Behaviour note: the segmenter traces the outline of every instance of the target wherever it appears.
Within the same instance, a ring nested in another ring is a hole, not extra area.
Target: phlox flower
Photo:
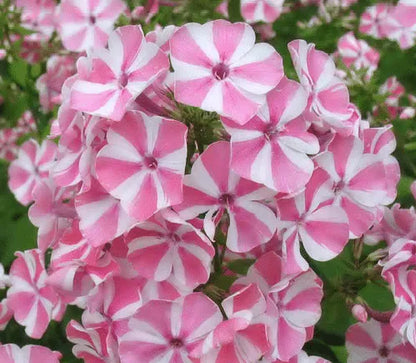
[[[308,255],[317,261],[326,261],[335,257],[341,252],[348,241],[349,233],[348,216],[340,206],[332,205],[335,195],[332,188],[333,184],[327,173],[318,169],[314,173],[310,181],[306,186],[304,191],[293,196],[277,198],[278,216],[278,230],[282,232],[283,243],[282,254],[285,260],[285,270],[288,274],[308,270],[308,264],[300,252],[300,240]]]
[[[403,342],[399,334],[395,333],[392,327],[387,323],[382,323],[375,320],[371,320],[364,323],[358,323],[353,325],[347,330],[346,337],[346,346],[348,353],[348,363],[365,363],[369,362],[380,363],[389,362],[412,363],[416,354],[416,350],[409,344]]]
[[[87,51],[99,47],[105,46],[109,34],[113,29],[114,23],[126,7],[122,0],[99,0],[95,1],[63,0],[60,4],[58,14],[58,31],[63,43],[64,47],[69,50],[78,52]]]
[[[377,68],[380,57],[379,52],[375,49],[369,46],[368,43],[363,40],[358,39],[354,36],[353,32],[349,32],[344,35],[338,40],[338,52],[344,64],[348,67],[352,67],[358,70],[364,68],[368,69],[367,77],[371,77],[371,76]]]
[[[222,316],[217,305],[202,293],[193,293],[173,301],[161,300],[151,301],[138,309],[128,323],[128,331],[119,338],[120,345],[119,350],[120,358],[123,363],[150,362],[190,362],[189,354],[202,339],[222,321]]]
[[[361,16],[359,31],[362,33],[372,36],[379,39],[385,37],[386,33],[386,25],[387,17],[391,15],[391,12],[393,8],[391,5],[384,3],[380,3],[367,8]]]
[[[261,358],[270,348],[268,341],[266,325],[260,322],[256,322],[256,318],[265,312],[266,308],[266,302],[262,293],[255,284],[250,284],[225,299],[222,303],[223,310],[227,316],[227,320],[222,322],[212,331],[207,336],[191,353],[192,356],[200,357],[200,363],[223,362],[232,362],[239,363],[254,362]]]
[[[231,167],[234,172],[243,177],[265,185],[270,188],[283,193],[289,193],[298,191],[303,188],[311,176],[314,167],[313,162],[307,155],[317,153],[319,149],[318,139],[312,134],[307,131],[309,125],[303,118],[299,117],[307,105],[307,94],[298,83],[284,78],[277,87],[267,94],[267,103],[261,108],[256,116],[244,125],[240,125],[224,118],[222,120],[227,131],[231,136]]]
[[[307,330],[317,323],[321,315],[321,308],[320,304],[323,296],[322,283],[315,273],[311,270],[297,274],[286,275],[283,271],[284,265],[283,259],[273,252],[267,252],[254,263],[249,269],[247,276],[239,278],[232,286],[231,291],[236,291],[250,284],[257,284],[266,299],[266,312],[257,320],[267,325],[267,334],[271,348],[266,357],[287,361],[299,353],[307,338]]]
[[[275,193],[271,190],[257,183],[241,178],[230,169],[230,143],[221,141],[210,145],[193,164],[191,174],[186,176],[184,182],[184,202],[174,208],[183,218],[188,220],[206,212],[204,220],[204,230],[210,238],[214,238],[215,228],[223,213],[227,211],[229,222],[226,244],[229,249],[235,252],[245,252],[270,240],[276,228],[276,218],[274,212],[263,202],[271,199]]]
[[[337,135],[328,146],[326,151],[322,153],[315,158],[317,165],[328,173],[333,182],[333,189],[336,195],[335,199],[335,203],[343,208],[348,216],[350,232],[351,236],[360,236],[368,230],[375,220],[377,208],[386,203],[388,192],[388,179],[390,176],[386,174],[386,170],[382,159],[376,155],[371,153],[365,153],[363,141],[354,136],[344,137]]]
[[[16,362],[23,363],[36,363],[40,362],[59,363],[62,354],[56,351],[52,351],[46,347],[42,346],[34,345],[27,345],[21,348],[14,344],[5,344],[0,346],[0,361],[6,363],[12,363]]]
[[[171,275],[181,284],[190,288],[194,288],[201,284],[206,283],[209,277],[212,259],[215,253],[214,249],[209,239],[190,224],[184,221],[171,210],[163,210],[144,222],[140,223],[130,231],[126,239],[129,250],[128,257],[133,266],[141,276],[158,281],[167,280]]]
[[[239,124],[244,124],[254,115],[265,100],[265,95],[278,84],[283,75],[282,59],[272,46],[264,43],[255,44],[255,33],[249,25],[242,23],[233,24],[223,20],[215,20],[202,25],[194,23],[187,24],[177,30],[170,41],[172,65],[174,69],[174,87],[175,99],[179,102],[200,108],[207,111],[214,111],[221,115],[232,119]]]
[[[183,123],[154,116],[150,117],[141,112],[129,111],[121,122],[113,124],[106,135],[108,144],[101,149],[97,156],[96,165],[96,171],[99,183],[114,197],[120,199],[121,205],[130,216],[140,221],[144,221],[159,210],[182,202],[182,183],[186,160],[186,142],[187,128]]]
[[[294,40],[287,45],[289,49],[293,63],[301,84],[304,86],[308,93],[309,99],[308,103],[309,117],[315,124],[322,127],[331,128],[338,132],[349,135],[352,131],[352,125],[348,122],[351,116],[352,111],[349,106],[349,94],[346,86],[335,74],[336,70],[334,62],[329,55],[321,51],[315,49],[315,45],[306,43],[304,40]]]
[[[48,275],[45,269],[43,253],[39,250],[33,249],[22,252],[16,252],[17,257],[10,268],[10,278],[11,286],[7,292],[7,304],[9,308],[13,313],[14,319],[21,325],[25,326],[25,332],[29,337],[40,339],[45,332],[51,320],[57,318],[56,314],[61,307],[59,303],[60,298],[52,287],[47,284]]]
[[[282,11],[283,7],[284,0],[241,0],[241,14],[245,21],[249,23],[253,23],[262,21],[268,23],[273,23],[280,15]]]
[[[72,86],[70,98],[71,107],[77,110],[118,121],[122,118],[131,102],[162,73],[167,71],[169,67],[169,61],[167,55],[154,44],[145,40],[141,26],[125,26],[116,29],[109,35],[108,48],[97,48],[91,52],[88,58],[80,58],[77,63],[78,71],[78,78]]]
[[[24,205],[28,205],[33,199],[33,191],[36,185],[43,179],[47,178],[50,170],[55,160],[57,146],[49,140],[43,141],[40,146],[35,140],[32,139],[25,142],[19,150],[18,158],[11,163],[8,171],[9,175],[9,187],[18,201]]]
[[[12,161],[16,158],[18,154],[19,148],[16,142],[19,137],[19,134],[17,130],[13,128],[4,128],[0,130],[0,158],[7,161]]]

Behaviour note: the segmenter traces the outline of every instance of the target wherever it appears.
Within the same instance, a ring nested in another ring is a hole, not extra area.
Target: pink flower
[[[223,362],[234,362],[239,363],[254,362],[260,359],[270,348],[268,340],[266,327],[264,323],[256,322],[256,319],[264,313],[266,309],[266,302],[262,293],[255,284],[250,284],[225,299],[222,303],[223,310],[227,316],[227,320],[222,322],[212,331],[207,336],[192,352],[192,356],[200,357],[200,363]]]
[[[192,289],[207,282],[209,277],[211,264],[215,251],[209,240],[200,232],[190,224],[185,222],[173,212],[168,210],[163,210],[145,222],[141,223],[128,233],[127,242],[129,248],[128,257],[133,266],[141,276],[158,281],[166,280],[172,275],[180,283]]]
[[[303,351],[302,350],[299,354],[293,357],[289,360],[284,362],[279,360],[272,362],[275,363],[329,363],[331,362],[323,358],[315,356],[309,356]]]
[[[365,153],[363,141],[353,136],[343,137],[337,135],[328,146],[327,151],[319,155],[315,159],[317,165],[326,171],[329,175],[333,182],[333,188],[336,194],[335,203],[343,208],[348,215],[350,231],[351,236],[360,236],[368,230],[375,220],[377,208],[386,203],[388,192],[388,179],[382,158],[370,153]]]
[[[204,229],[208,236],[212,239],[215,233],[215,226],[219,221],[226,210],[229,218],[229,225],[227,235],[227,247],[233,252],[245,252],[270,240],[276,228],[276,216],[269,207],[263,202],[273,197],[274,192],[264,186],[242,178],[229,169],[231,155],[229,142],[217,142],[210,145],[193,164],[191,174],[185,177],[184,185],[184,199],[183,203],[175,207],[181,217],[188,220],[201,214],[207,212],[204,221]]]
[[[54,0],[21,0],[16,3],[17,7],[22,7],[22,13],[21,17],[23,26],[28,29],[36,32],[27,36],[27,39],[34,40],[36,39],[44,41],[49,39],[55,29],[55,20],[56,4]]]
[[[410,48],[415,44],[416,38],[416,6],[409,6],[409,3],[400,2],[391,12],[388,17],[386,21],[386,35],[388,39],[397,41],[401,49],[406,49]]]
[[[10,269],[10,276],[11,286],[7,293],[7,305],[13,311],[14,319],[21,325],[25,326],[25,331],[28,336],[39,339],[43,335],[47,328],[50,321],[56,317],[56,308],[59,307],[59,297],[51,286],[48,286],[46,282],[48,275],[45,269],[43,253],[39,250],[34,249],[16,253],[17,258],[13,263]]]
[[[96,168],[97,176],[100,183],[113,197],[120,199],[121,205],[129,215],[140,221],[144,221],[160,209],[180,203],[182,199],[182,182],[186,159],[186,141],[187,129],[185,125],[177,121],[165,119],[158,117],[150,117],[141,112],[129,111],[121,122],[115,124],[108,130],[107,137],[108,144],[97,154]]]
[[[110,276],[118,271],[119,267],[117,263],[106,248],[96,248],[91,246],[85,238],[81,235],[77,222],[74,221],[72,227],[67,230],[53,250],[51,260],[49,271],[48,283],[56,289],[70,301],[73,301],[76,297],[88,295],[93,288],[104,281]]]
[[[367,42],[363,40],[359,40],[355,38],[353,32],[349,32],[344,35],[338,40],[338,51],[344,64],[348,67],[352,67],[358,70],[364,68],[368,69],[367,75],[370,77],[377,68],[380,56],[379,52],[373,48],[370,47]]]
[[[77,62],[78,72],[78,79],[74,82],[71,92],[71,107],[77,110],[119,121],[123,116],[129,104],[162,73],[168,70],[169,64],[167,55],[159,49],[156,45],[145,40],[142,30],[139,26],[124,26],[109,34],[108,49],[98,48],[86,59],[81,57]]]
[[[362,14],[360,24],[359,30],[360,32],[374,37],[379,39],[385,37],[386,33],[386,21],[389,15],[391,17],[391,12],[393,8],[391,5],[384,3],[380,3],[373,6],[367,8],[366,11]]]
[[[16,129],[12,128],[5,128],[0,130],[0,158],[8,161],[12,161],[16,158],[18,154],[19,148],[16,142],[19,136],[19,134]]]
[[[294,196],[282,197],[277,200],[278,212],[278,230],[283,232],[283,242],[282,253],[286,263],[285,268],[285,273],[295,273],[308,270],[308,264],[300,252],[300,240],[309,256],[318,261],[326,261],[335,257],[341,252],[348,241],[349,233],[348,217],[340,206],[331,205],[335,196],[332,187],[332,182],[328,175],[321,170],[317,169],[303,192],[299,193]]]
[[[0,345],[0,361],[6,363],[12,363],[16,362],[23,363],[37,363],[41,362],[58,363],[62,357],[62,354],[56,351],[52,351],[47,348],[43,346],[33,345],[27,345],[21,348],[14,344],[7,344],[3,345]]]
[[[20,135],[25,135],[33,132],[36,131],[36,122],[31,111],[25,111],[22,116],[21,116],[17,122],[16,129],[15,127],[16,132]]]
[[[111,333],[111,323],[101,320],[99,314],[91,314],[86,310],[82,316],[82,325],[71,319],[66,328],[66,333],[69,341],[73,342],[75,344],[72,350],[75,357],[82,359],[87,363],[119,363],[119,360],[117,352],[117,343]]]
[[[222,316],[219,309],[214,302],[201,293],[193,293],[174,301],[158,300],[152,301],[140,307],[128,323],[129,331],[119,337],[120,346],[119,351],[122,363],[132,363],[149,361],[183,362],[190,362],[189,354],[202,339],[222,321]]]
[[[79,52],[105,46],[109,34],[113,29],[114,23],[126,7],[122,0],[98,0],[93,2],[89,1],[63,0],[60,5],[58,16],[58,30],[65,48],[69,50]]]
[[[283,270],[283,260],[273,252],[268,252],[258,259],[250,268],[246,277],[239,278],[233,285],[231,291],[238,291],[242,287],[254,283],[260,288],[266,300],[267,308],[262,320],[268,327],[267,335],[272,348],[266,356],[286,361],[299,353],[307,338],[307,330],[319,321],[321,313],[320,305],[323,295],[322,282],[311,269],[296,275],[284,275]]]
[[[347,87],[340,79],[335,76],[336,69],[333,60],[325,53],[315,49],[315,44],[308,44],[303,40],[293,40],[288,46],[297,74],[301,83],[305,88],[309,95],[308,109],[311,113],[310,117],[316,125],[327,128],[331,128],[338,132],[349,135],[352,131],[352,125],[348,122],[351,116],[352,112],[349,106],[349,95]]]
[[[364,306],[359,304],[356,304],[352,307],[351,312],[352,314],[356,320],[363,323],[367,321],[368,319],[368,314],[365,307]]]
[[[65,231],[65,230],[71,226],[72,221],[76,216],[76,214],[72,200],[67,201],[71,195],[71,190],[57,187],[53,181],[49,179],[41,182],[36,186],[33,192],[34,203],[30,208],[28,213],[30,221],[39,228],[37,243],[40,250],[44,252],[49,248],[53,247]]]
[[[243,126],[223,118],[224,127],[231,136],[231,148],[232,152],[231,167],[234,172],[243,177],[265,185],[279,192],[288,193],[295,192],[303,188],[310,178],[314,167],[313,162],[306,154],[316,154],[319,150],[319,144],[317,138],[307,131],[309,125],[303,118],[298,117],[305,109],[307,102],[307,94],[298,83],[284,78],[275,89],[267,94],[267,104],[261,108],[257,115]]]
[[[416,350],[409,344],[403,343],[400,335],[395,333],[393,329],[389,324],[381,323],[375,320],[371,320],[364,323],[358,323],[351,326],[346,333],[346,347],[349,354],[348,360],[355,363],[382,362],[389,362],[412,363],[416,354]]]
[[[404,297],[399,295],[395,291],[396,308],[394,313],[390,320],[391,326],[413,346],[416,354],[416,318],[415,314],[416,306],[416,271],[412,270],[407,271],[403,269],[400,271],[399,282],[401,285],[401,289],[395,289],[403,292]],[[412,254],[416,248],[415,249],[415,244],[413,244],[413,249]]]
[[[79,225],[81,232],[88,240],[91,245],[97,247],[106,243],[121,235],[130,229],[136,221],[133,218],[129,217],[126,211],[122,208],[119,200],[113,197],[105,191],[97,181],[93,180],[90,190],[84,193],[78,194],[75,199],[75,208],[80,220]]]
[[[13,316],[13,311],[8,307],[7,303],[7,299],[2,299],[0,303],[0,331],[4,330],[9,322]]]
[[[282,11],[284,0],[241,0],[241,14],[245,21],[249,23],[261,22],[272,23],[279,17]]]
[[[47,66],[47,72],[38,78],[36,82],[36,87],[39,92],[41,106],[45,111],[49,111],[53,109],[54,105],[61,103],[61,89],[64,81],[75,73],[75,59],[70,56],[62,56],[54,55],[48,59]]]
[[[18,201],[24,205],[28,205],[33,199],[33,191],[36,185],[43,179],[48,177],[49,171],[55,160],[57,145],[48,140],[42,142],[40,146],[38,144],[35,140],[31,139],[23,144],[19,151],[18,158],[12,162],[9,168],[9,187]]]
[[[240,124],[244,124],[253,116],[264,102],[266,93],[275,87],[283,76],[282,59],[270,45],[263,43],[255,44],[255,33],[249,25],[242,23],[232,24],[224,20],[215,20],[202,25],[194,23],[188,24],[177,30],[171,40],[171,59],[174,70],[175,83],[174,88],[176,100],[189,105],[199,107],[207,111],[214,111],[223,116],[228,117]],[[222,37],[226,32],[227,38]]]

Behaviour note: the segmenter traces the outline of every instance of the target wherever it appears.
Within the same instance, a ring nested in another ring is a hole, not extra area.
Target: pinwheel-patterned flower
[[[109,130],[107,136],[108,144],[97,154],[96,169],[98,180],[107,191],[114,197],[120,199],[121,205],[129,215],[140,221],[144,221],[160,209],[180,203],[182,199],[182,184],[186,158],[186,142],[187,128],[183,123],[158,117],[150,117],[141,112],[129,111],[121,122],[114,124]]]
[[[209,240],[200,232],[190,224],[184,221],[171,210],[163,210],[145,222],[141,223],[130,232],[126,239],[129,248],[128,259],[141,276],[158,281],[167,280],[171,275],[180,283],[192,289],[208,280],[210,273],[210,267],[214,253],[214,249]]]
[[[229,143],[220,141],[210,145],[194,163],[191,174],[186,177],[184,183],[184,199],[183,203],[175,207],[181,216],[187,220],[196,217],[200,214],[207,212],[204,221],[204,228],[209,237],[213,239],[215,232],[215,224],[218,223],[223,213],[227,211],[229,219],[229,225],[227,235],[227,247],[233,252],[245,252],[270,240],[276,228],[276,217],[272,210],[264,204],[265,200],[271,199],[275,193],[271,190],[257,183],[241,178],[229,169],[231,155]]]
[[[348,363],[363,363],[372,362],[376,363],[389,362],[412,363],[416,355],[416,351],[409,343],[403,343],[402,338],[393,329],[388,323],[382,323],[375,320],[371,320],[367,322],[355,324],[349,328],[346,334],[346,347],[349,354]]]
[[[115,22],[121,13],[125,10],[126,6],[122,0],[103,0],[93,1],[63,0],[61,2],[58,17],[58,30],[65,48],[72,51],[82,52],[105,46],[109,34],[112,30]]]
[[[313,162],[307,155],[316,153],[320,150],[317,138],[307,131],[309,125],[300,115],[304,110],[307,104],[307,94],[298,83],[284,78],[275,89],[267,93],[267,104],[261,108],[257,115],[243,126],[223,118],[222,120],[226,129],[231,136],[231,167],[234,172],[243,177],[265,185],[279,192],[288,193],[295,192],[303,188],[311,176],[314,167]]]
[[[62,356],[62,354],[56,351],[52,351],[44,346],[32,345],[27,345],[21,348],[14,344],[7,344],[3,345],[0,345],[0,361],[6,363],[12,363],[16,362],[23,363],[35,363],[42,362],[59,363],[59,361]]]
[[[284,0],[241,0],[241,14],[245,20],[249,23],[261,22],[272,23],[279,17],[282,11]]]
[[[192,23],[186,25],[177,30],[170,41],[171,51],[171,59],[174,70],[175,83],[174,90],[177,101],[209,111],[214,111],[223,116],[228,117],[240,124],[244,124],[253,116],[264,102],[266,93],[275,87],[283,76],[282,59],[270,45],[263,43],[255,44],[255,33],[249,25],[242,23],[232,24],[224,20],[216,20],[203,25]]]
[[[54,310],[58,305],[60,299],[52,287],[47,285],[47,279],[48,275],[45,269],[43,253],[39,250],[34,249],[16,253],[17,257],[10,269],[10,274],[11,286],[7,293],[7,305],[13,312],[14,318],[17,322],[25,327],[25,331],[27,335],[33,338],[41,338],[46,330],[49,323],[54,317]]]
[[[169,69],[169,61],[167,55],[154,44],[145,40],[142,29],[138,26],[125,26],[119,28],[111,33],[108,42],[108,49],[98,47],[87,59],[81,58],[77,62],[78,72],[78,78],[74,83],[71,90],[71,106],[75,109],[91,114],[108,118],[118,121],[122,118],[129,104],[149,85],[162,73]]]
[[[152,301],[142,306],[129,321],[129,331],[119,337],[120,345],[119,352],[122,363],[135,363],[139,361],[170,362],[186,363],[190,361],[189,354],[202,339],[222,321],[222,316],[219,309],[215,303],[201,293],[193,293],[174,301],[158,300]]]
[[[52,165],[54,164],[57,149],[56,144],[48,140],[42,142],[40,146],[35,140],[31,139],[23,144],[19,151],[18,158],[12,162],[9,168],[9,187],[18,201],[24,205],[27,205],[33,201],[33,191],[36,185],[43,179],[47,178]]]

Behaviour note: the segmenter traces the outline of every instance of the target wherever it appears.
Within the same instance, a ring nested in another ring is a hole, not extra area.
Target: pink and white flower
[[[134,363],[139,361],[160,362],[190,362],[189,354],[202,339],[222,321],[222,316],[219,309],[215,303],[201,293],[193,293],[174,301],[160,300],[152,301],[142,306],[128,322],[129,331],[119,337],[120,346],[119,351],[122,363]]]
[[[190,224],[184,221],[175,213],[169,210],[164,210],[132,229],[126,239],[129,250],[128,259],[139,274],[144,277],[158,281],[167,280],[171,275],[180,283],[192,289],[207,282],[210,274],[210,267],[215,251],[209,240],[200,232]]]
[[[338,52],[344,64],[348,67],[352,67],[358,70],[364,68],[368,70],[367,74],[370,78],[376,69],[377,69],[380,56],[379,52],[375,49],[369,46],[368,43],[363,40],[356,39],[353,32],[349,32],[344,35],[338,40]]]
[[[47,178],[50,170],[55,160],[57,145],[48,140],[42,142],[41,146],[34,140],[32,139],[25,142],[21,147],[19,151],[18,158],[12,162],[9,168],[9,187],[18,201],[24,205],[28,205],[33,199],[33,191],[36,185],[43,179]]]
[[[381,323],[375,320],[371,320],[364,323],[358,323],[351,326],[346,333],[346,347],[349,354],[348,362],[361,363],[365,363],[372,362],[376,363],[389,362],[412,363],[416,354],[416,350],[409,344],[403,342],[399,334],[395,333],[392,327],[387,323]]]
[[[43,253],[39,250],[34,249],[16,253],[17,257],[10,269],[10,276],[11,286],[7,292],[7,305],[13,311],[14,319],[21,325],[25,326],[25,331],[27,335],[33,338],[41,338],[47,328],[50,321],[55,317],[57,307],[59,307],[60,298],[51,286],[47,285],[47,279],[48,275],[45,269]]]
[[[336,69],[334,62],[329,55],[316,49],[314,44],[308,44],[303,40],[295,40],[287,44],[300,82],[305,88],[309,94],[308,109],[310,113],[308,118],[312,119],[315,125],[326,128],[331,128],[338,132],[349,135],[352,131],[352,126],[349,122],[352,112],[350,107],[348,90],[345,84],[335,75]]]
[[[142,29],[138,26],[124,26],[117,29],[110,34],[108,42],[108,48],[96,48],[88,58],[80,58],[77,63],[78,71],[78,78],[74,83],[71,90],[71,107],[77,110],[118,121],[122,118],[130,103],[148,86],[159,76],[169,68],[169,61],[167,55],[154,44],[145,40]]]
[[[191,174],[186,176],[184,182],[184,202],[175,208],[184,219],[188,220],[206,212],[204,223],[204,230],[212,240],[215,233],[215,226],[219,221],[224,212],[227,211],[229,222],[227,237],[227,247],[233,252],[246,252],[257,246],[266,243],[271,239],[276,228],[276,217],[273,212],[264,202],[271,199],[275,193],[271,190],[257,183],[241,178],[229,169],[231,154],[229,143],[220,141],[210,145],[193,164]]]
[[[284,0],[242,0],[240,6],[241,14],[245,21],[249,23],[261,22],[272,23],[279,17],[282,11],[283,7]]]
[[[312,134],[307,131],[309,125],[303,118],[299,117],[307,105],[307,94],[298,83],[284,78],[275,89],[267,93],[267,104],[262,107],[256,116],[244,125],[240,125],[224,118],[222,120],[227,131],[231,136],[231,167],[234,172],[243,177],[265,185],[270,188],[283,193],[295,192],[303,188],[310,178],[314,167],[313,162],[306,154],[316,154],[319,150],[318,139]]]
[[[119,200],[113,197],[105,191],[97,181],[93,180],[90,190],[84,193],[77,195],[75,199],[75,208],[80,220],[79,224],[80,230],[93,246],[97,247],[110,241],[126,232],[134,225],[135,221],[132,217],[128,216],[127,212],[122,208]]]
[[[244,124],[254,115],[265,100],[265,95],[277,85],[283,75],[282,59],[270,45],[263,43],[255,44],[255,33],[249,25],[242,23],[232,24],[224,20],[215,20],[202,25],[194,23],[187,24],[178,29],[171,40],[171,59],[174,70],[175,83],[174,87],[175,97],[178,102],[202,108],[207,111],[214,111],[221,115],[232,119],[239,124]],[[227,38],[222,37],[226,32]]]
[[[266,324],[268,328],[267,334],[272,348],[266,355],[272,358],[287,361],[299,353],[307,338],[307,331],[319,320],[321,313],[320,303],[323,297],[322,282],[312,270],[293,275],[287,275],[283,273],[284,264],[282,259],[275,252],[268,252],[258,259],[250,268],[246,277],[239,278],[232,286],[231,291],[237,291],[243,287],[253,283],[259,287],[265,297],[267,306],[265,313],[260,321]]]
[[[87,51],[100,47],[105,46],[109,34],[113,29],[114,23],[126,7],[122,0],[103,0],[93,1],[63,0],[60,5],[58,15],[58,30],[65,48],[69,50],[78,52]]]
[[[98,154],[96,164],[96,171],[99,182],[114,197],[120,199],[121,205],[130,216],[140,221],[144,221],[159,210],[182,202],[182,183],[186,160],[186,141],[187,129],[185,125],[177,121],[165,119],[156,116],[150,117],[141,112],[129,111],[121,122],[115,124],[108,130],[107,137],[108,145],[104,146]]]
[[[27,345],[21,348],[14,344],[5,344],[0,346],[0,361],[6,363],[34,363],[43,362],[58,363],[62,357],[61,353],[56,351],[52,351],[46,347],[42,346],[34,345]]]
[[[223,309],[228,319],[222,322],[212,331],[207,336],[191,354],[193,356],[200,357],[200,363],[221,362],[234,362],[239,363],[254,362],[260,359],[270,348],[268,340],[266,325],[255,320],[264,313],[266,309],[266,302],[262,293],[255,284],[250,284],[225,299],[222,303]]]
[[[348,216],[350,231],[350,236],[360,236],[368,230],[375,220],[377,208],[386,203],[388,192],[388,182],[389,175],[386,175],[386,170],[380,157],[370,153],[365,153],[363,141],[354,136],[342,137],[337,135],[328,146],[327,151],[322,153],[315,158],[317,165],[326,171],[333,181],[333,188],[336,194],[335,203],[343,208]]]
[[[310,181],[306,186],[305,190],[293,196],[279,198],[277,202],[278,212],[278,230],[282,232],[283,243],[282,254],[285,260],[285,273],[295,273],[308,270],[308,264],[300,252],[300,240],[308,255],[317,261],[326,261],[335,257],[341,252],[348,241],[349,231],[348,216],[340,206],[332,205],[335,195],[332,188],[333,184],[331,179],[323,170],[317,169],[314,173]]]
[[[391,15],[392,6],[383,2],[367,8],[361,17],[360,25],[359,30],[360,32],[374,37],[380,39],[386,36],[386,23],[387,17]]]

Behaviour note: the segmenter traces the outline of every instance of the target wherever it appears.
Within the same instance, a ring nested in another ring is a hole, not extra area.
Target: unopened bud
[[[368,314],[364,306],[359,304],[355,304],[352,308],[351,311],[355,319],[361,322],[366,322],[368,318]]]

